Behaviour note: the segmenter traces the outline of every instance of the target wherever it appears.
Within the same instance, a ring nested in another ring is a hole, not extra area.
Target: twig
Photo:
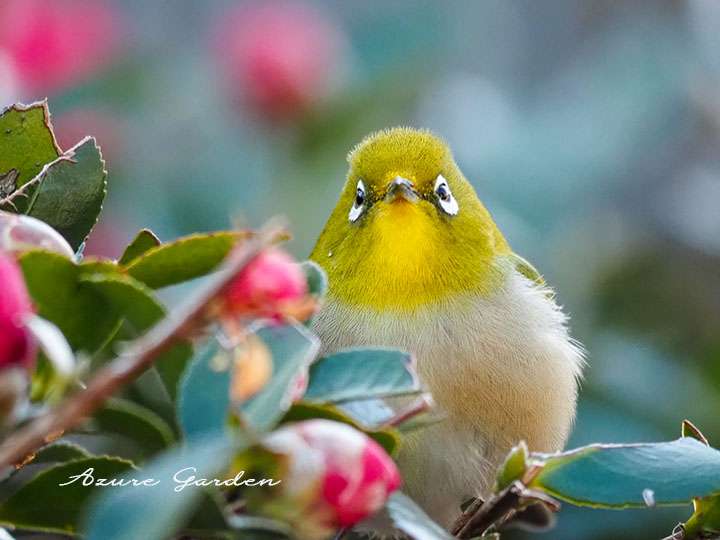
[[[486,533],[491,526],[501,526],[509,521],[531,501],[543,504],[553,511],[559,511],[559,504],[556,500],[541,492],[529,489],[521,481],[515,481],[510,486],[493,496],[484,503],[477,504],[477,501],[472,504],[470,508],[459,517],[453,529],[453,533],[457,538],[464,539],[470,538]]]
[[[453,526],[451,531],[454,536],[457,536],[461,530],[465,527],[467,523],[480,509],[484,505],[484,501],[481,497],[476,497],[455,522]]]
[[[87,385],[86,389],[71,396],[54,409],[36,419],[12,435],[0,445],[0,469],[22,462],[25,457],[79,424],[119,389],[136,378],[152,365],[156,359],[179,341],[194,335],[207,324],[207,306],[221,297],[233,279],[256,254],[274,242],[283,231],[280,226],[270,223],[254,237],[235,247],[213,280],[193,298],[129,346],[120,356],[97,372]]]
[[[460,530],[455,535],[461,539],[473,537],[483,533],[494,523],[499,520],[518,507],[520,502],[520,490],[515,488],[514,484],[509,487],[487,501],[472,515],[467,520]]]

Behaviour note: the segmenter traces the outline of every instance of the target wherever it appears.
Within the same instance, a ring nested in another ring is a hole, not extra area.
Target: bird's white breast
[[[431,516],[448,527],[457,514],[460,502],[469,496],[486,494],[492,486],[496,470],[509,449],[521,439],[527,442],[531,450],[548,452],[561,449],[566,440],[574,418],[578,379],[583,365],[582,351],[568,335],[565,315],[545,290],[513,270],[503,286],[490,296],[463,296],[410,313],[379,312],[368,309],[351,307],[331,298],[318,316],[314,326],[322,340],[325,352],[361,345],[397,346],[415,353],[421,379],[431,392],[440,410],[448,416],[446,421],[417,432],[405,440],[399,459],[405,490],[418,501]]]

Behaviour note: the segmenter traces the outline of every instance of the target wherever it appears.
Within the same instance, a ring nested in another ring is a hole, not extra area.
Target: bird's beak
[[[390,202],[401,199],[411,202],[415,202],[419,199],[419,195],[415,190],[411,181],[399,176],[393,179],[389,184],[386,191],[385,201]]]

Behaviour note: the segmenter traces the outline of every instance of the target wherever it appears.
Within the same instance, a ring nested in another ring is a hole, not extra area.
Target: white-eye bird
[[[406,349],[416,355],[419,375],[447,420],[411,434],[404,441],[398,459],[405,490],[429,515],[448,528],[459,514],[462,501],[474,496],[486,497],[492,488],[496,472],[510,448],[523,439],[532,451],[553,452],[563,448],[574,420],[579,379],[584,361],[581,347],[568,335],[567,318],[535,269],[513,251],[455,162],[448,145],[428,131],[395,127],[369,136],[348,154],[349,170],[343,191],[310,257],[328,272],[329,296],[314,324],[327,352],[354,346],[391,346]]]

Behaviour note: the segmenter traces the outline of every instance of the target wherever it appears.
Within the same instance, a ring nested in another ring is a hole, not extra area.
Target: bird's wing
[[[532,264],[522,257],[513,252],[509,253],[510,254],[503,255],[514,268],[519,273],[540,286],[545,287],[546,283],[543,277],[539,272]]]
[[[555,300],[555,293],[553,289],[548,286],[544,278],[536,268],[527,260],[513,252],[501,255],[502,262],[532,282],[538,287],[542,289],[546,297],[552,300]]]

